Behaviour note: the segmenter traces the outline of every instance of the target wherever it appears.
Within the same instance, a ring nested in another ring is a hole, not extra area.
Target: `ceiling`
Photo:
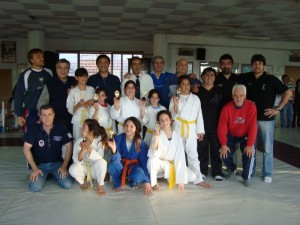
[[[300,42],[300,0],[264,0],[260,1],[246,0],[0,0],[0,38],[27,38],[28,30],[41,30],[45,32],[46,38],[57,39],[100,39],[123,40],[152,40],[154,34],[158,33],[173,34],[196,35],[212,37],[231,37],[235,35],[253,37],[269,38],[275,41],[283,41]]]

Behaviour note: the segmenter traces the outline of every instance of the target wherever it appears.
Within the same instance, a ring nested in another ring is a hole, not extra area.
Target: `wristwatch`
[[[275,107],[276,110],[281,111],[281,108],[279,107]]]

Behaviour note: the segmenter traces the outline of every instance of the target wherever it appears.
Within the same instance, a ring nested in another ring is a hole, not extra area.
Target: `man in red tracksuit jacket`
[[[225,105],[222,110],[219,118],[218,129],[217,131],[219,140],[221,145],[220,156],[229,171],[228,177],[233,178],[235,174],[237,166],[233,161],[233,157],[235,150],[236,143],[240,143],[240,147],[242,154],[243,171],[242,173],[243,183],[246,187],[250,185],[250,179],[252,172],[254,160],[255,151],[254,146],[256,138],[257,132],[257,112],[255,104],[251,101],[246,99],[246,86],[237,84],[233,86],[232,93],[233,100]]]

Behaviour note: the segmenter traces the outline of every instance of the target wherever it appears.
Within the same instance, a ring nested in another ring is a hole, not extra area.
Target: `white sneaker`
[[[267,176],[265,177],[264,178],[264,182],[267,183],[271,183],[272,182],[272,178]]]
[[[216,181],[222,181],[223,179],[223,177],[219,175],[218,175],[214,177]]]

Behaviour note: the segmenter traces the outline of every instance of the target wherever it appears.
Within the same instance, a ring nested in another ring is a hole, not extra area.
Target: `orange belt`
[[[140,162],[136,159],[131,159],[133,160],[127,159],[123,159],[121,160],[124,164],[122,175],[121,182],[121,186],[125,186],[125,181],[127,173],[128,170],[128,175],[130,174],[131,170],[134,167],[132,167],[128,169],[128,166],[132,164],[137,164]]]

